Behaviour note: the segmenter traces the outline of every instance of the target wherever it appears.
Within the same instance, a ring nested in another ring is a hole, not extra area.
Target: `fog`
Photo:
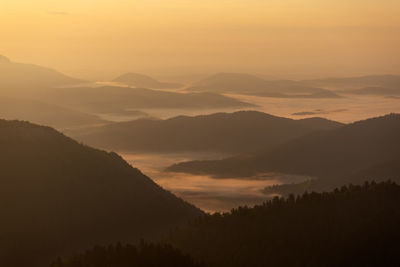
[[[194,109],[168,108],[170,109],[145,108],[141,108],[140,111],[145,113],[149,117],[164,119],[172,118],[177,116],[184,115],[191,116],[211,114],[221,112],[233,112],[241,110],[254,110],[263,112],[277,116],[296,119],[315,117],[321,117],[345,123],[349,123],[390,113],[396,113],[400,112],[400,98],[393,96],[361,96],[347,95],[343,98],[333,99],[303,99],[275,98],[230,94],[226,94],[227,96],[249,103],[256,105],[258,107],[244,108],[232,108],[226,107],[222,108]],[[98,113],[99,116],[112,121],[127,121],[137,119],[139,116],[135,113],[130,115],[106,114]]]
[[[253,179],[235,179],[231,178],[217,179],[207,176],[184,174],[163,172],[163,170],[170,165],[176,162],[197,159],[218,159],[228,156],[223,154],[197,153],[144,154],[120,152],[119,154],[132,165],[138,168],[164,188],[172,192],[207,212],[222,212],[229,211],[238,206],[242,206],[246,205],[251,206],[262,203],[271,197],[271,195],[266,195],[261,191],[267,186],[276,185],[284,183],[291,183],[304,181],[310,178],[308,177],[270,173],[263,178]]]

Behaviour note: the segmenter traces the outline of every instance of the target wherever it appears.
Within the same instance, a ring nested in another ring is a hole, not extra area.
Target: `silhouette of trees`
[[[286,198],[276,197],[270,201],[253,208],[241,207],[234,209],[229,213],[208,215],[204,216],[177,230],[171,234],[170,241],[175,246],[184,250],[197,258],[206,260],[216,266],[400,266],[399,254],[400,250],[400,232],[398,228],[400,224],[400,186],[390,182],[377,183],[373,182],[358,186],[352,185],[344,186],[329,193],[306,193],[300,196],[291,195]]]
[[[147,243],[142,240],[138,246],[130,245],[122,245],[119,243],[115,245],[105,246],[96,246],[92,249],[64,261],[60,257],[51,264],[51,267],[137,267],[171,267],[203,267],[205,264],[195,261],[188,255],[183,253],[169,245],[163,244],[157,244]]]

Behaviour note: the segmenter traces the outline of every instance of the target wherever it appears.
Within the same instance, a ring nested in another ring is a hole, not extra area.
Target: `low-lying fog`
[[[275,174],[271,174],[268,178],[263,180],[223,179],[215,179],[209,176],[193,175],[177,173],[168,173],[163,171],[164,168],[174,163],[186,160],[201,159],[217,159],[222,158],[227,155],[217,154],[192,153],[158,154],[144,154],[120,152],[119,154],[132,165],[137,168],[150,177],[158,184],[182,198],[207,212],[226,211],[239,206],[260,204],[271,197],[260,192],[264,187],[276,184],[304,181],[307,177],[297,177]]]
[[[142,154],[123,152],[120,154],[130,163],[141,170],[164,188],[169,190],[206,211],[226,211],[241,205],[252,205],[264,202],[269,196],[264,195],[261,191],[264,187],[271,185],[306,180],[308,177],[289,177],[276,174],[267,179],[261,180],[217,179],[206,176],[192,175],[177,173],[167,173],[162,170],[171,164],[187,160],[202,159],[213,159],[222,158],[227,155],[182,153],[178,154]],[[242,100],[260,106],[252,109],[279,116],[298,119],[318,116],[346,123],[364,119],[393,112],[400,112],[400,99],[385,97],[355,96],[346,96],[342,98],[332,99],[289,99],[236,95],[229,95]],[[180,115],[190,115],[209,114],[221,111],[230,112],[239,109],[202,110],[166,109],[139,110],[151,116],[159,118],[168,118]],[[129,117],[112,117],[116,120],[129,120]]]
[[[264,97],[241,95],[227,94],[227,96],[233,97],[246,102],[257,105],[259,107],[248,108],[245,110],[255,110],[278,116],[296,119],[312,117],[323,117],[332,120],[347,123],[396,112],[400,112],[400,98],[395,97],[375,96],[362,96],[348,95],[341,98],[314,99],[278,98]],[[183,115],[193,116],[198,115],[210,114],[218,112],[232,112],[244,109],[242,108],[222,108],[220,109],[204,109],[200,110],[196,109],[141,109],[140,111],[145,113],[149,116],[162,119]],[[139,117],[135,114],[120,116],[121,115],[97,114],[106,119],[116,121],[128,121]]]

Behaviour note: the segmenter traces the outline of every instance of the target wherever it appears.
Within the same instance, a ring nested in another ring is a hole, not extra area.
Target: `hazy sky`
[[[211,0],[4,0],[0,0],[0,53],[16,61],[31,62],[56,68],[69,74],[84,78],[105,79],[127,71],[143,71],[167,75],[179,72],[191,73],[195,72],[234,71],[256,72],[268,75],[310,76],[317,75],[346,75],[376,73],[400,73],[400,0]]]

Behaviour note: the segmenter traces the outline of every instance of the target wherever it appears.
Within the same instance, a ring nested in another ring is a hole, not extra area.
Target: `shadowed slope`
[[[116,150],[135,151],[168,152],[185,151],[206,151],[232,153],[246,153],[279,144],[299,136],[318,130],[335,129],[343,124],[319,118],[315,118],[303,120],[294,120],[275,116],[255,111],[241,111],[233,113],[221,113],[191,117],[181,116],[165,120],[142,119],[130,122],[116,123],[91,129],[86,133],[74,135],[71,131],[72,136],[84,142],[94,146]]]
[[[173,171],[208,174],[220,176],[250,176],[259,173],[272,171],[321,177],[350,176],[375,165],[394,160],[399,159],[400,143],[400,114],[391,114],[385,116],[357,122],[333,130],[316,132],[287,142],[271,149],[267,149],[251,156],[231,158],[218,161],[198,161],[182,163],[171,166],[168,170]]]
[[[0,212],[2,216],[0,226],[2,230],[0,242],[0,266],[34,266],[46,264],[56,255],[98,244],[117,242],[133,242],[141,237],[156,237],[164,231],[201,214],[199,210],[161,188],[138,170],[133,168],[115,153],[109,153],[84,146],[50,128],[37,126],[24,122],[0,120]]]
[[[398,227],[400,223],[400,186],[389,182],[378,184],[372,183],[361,186],[345,186],[328,193],[309,193],[298,197],[292,196],[288,198],[275,198],[271,201],[253,208],[244,207],[232,210],[230,213],[207,216],[179,229],[172,234],[170,241],[176,246],[198,258],[206,260],[218,267],[278,266],[399,266],[400,234]]]

